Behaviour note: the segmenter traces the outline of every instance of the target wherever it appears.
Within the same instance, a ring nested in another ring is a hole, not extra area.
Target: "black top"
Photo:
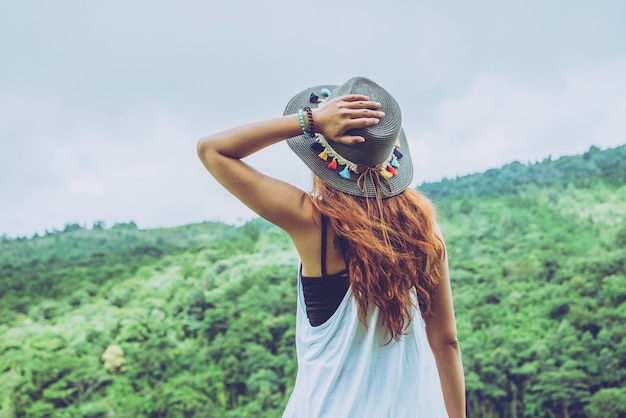
[[[315,327],[323,324],[332,316],[345,296],[350,284],[347,268],[335,274],[328,275],[326,267],[326,218],[322,213],[321,218],[322,222],[321,259],[321,266],[322,276],[317,278],[301,276],[301,280],[307,314],[310,324]]]

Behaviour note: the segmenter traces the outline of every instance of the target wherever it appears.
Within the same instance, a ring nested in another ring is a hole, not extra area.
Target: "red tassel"
[[[337,167],[337,163],[336,159],[332,158],[334,159],[328,164],[328,168],[332,169],[336,169]]]
[[[388,164],[387,169],[388,171],[395,176],[396,175],[399,173],[397,171],[393,166],[389,165]]]

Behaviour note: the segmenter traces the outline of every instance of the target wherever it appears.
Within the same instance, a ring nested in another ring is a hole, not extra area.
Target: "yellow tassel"
[[[395,148],[399,148],[400,146],[400,141],[398,140],[396,140],[395,144]]]
[[[393,174],[388,171],[384,169],[382,170],[379,171],[379,172],[381,176],[388,180],[392,178],[393,176]]]
[[[318,155],[319,157],[325,161],[329,160],[328,159],[328,155],[325,149],[319,154]]]

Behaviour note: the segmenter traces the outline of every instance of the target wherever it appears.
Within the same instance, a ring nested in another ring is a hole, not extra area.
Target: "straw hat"
[[[351,94],[362,94],[368,96],[370,100],[380,102],[381,108],[385,115],[376,126],[350,130],[346,134],[362,136],[366,142],[348,145],[330,141],[318,134],[316,138],[306,138],[303,134],[287,139],[288,144],[296,154],[315,174],[332,187],[342,192],[357,196],[373,198],[377,196],[384,198],[397,195],[408,187],[412,179],[413,169],[406,136],[401,126],[402,121],[400,107],[394,98],[379,85],[368,79],[361,77],[356,77],[339,86],[333,85],[325,85],[309,88],[297,94],[288,102],[284,114],[293,114],[307,106],[315,108],[327,100]]]

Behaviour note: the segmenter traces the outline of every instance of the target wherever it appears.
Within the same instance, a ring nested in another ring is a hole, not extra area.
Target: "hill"
[[[553,161],[551,157],[537,163],[525,165],[515,161],[498,169],[492,169],[485,172],[429,183],[423,183],[419,188],[424,193],[436,199],[458,196],[475,197],[487,197],[518,193],[528,187],[564,187],[568,185],[585,188],[591,186],[594,182],[601,181],[606,184],[616,186],[626,184],[626,144],[613,149],[601,150],[596,147],[592,147],[582,155],[562,157]]]
[[[239,227],[210,222],[168,229],[138,230],[133,223],[89,230],[73,225],[41,237],[0,240],[0,417],[277,417],[285,404],[296,376],[294,337],[297,257],[285,233],[260,219]],[[514,164],[484,173],[420,186],[436,201],[449,252],[459,332],[466,372],[469,417],[620,417],[626,414],[626,185],[623,169],[625,147],[608,150],[592,149],[584,155],[529,165]]]

